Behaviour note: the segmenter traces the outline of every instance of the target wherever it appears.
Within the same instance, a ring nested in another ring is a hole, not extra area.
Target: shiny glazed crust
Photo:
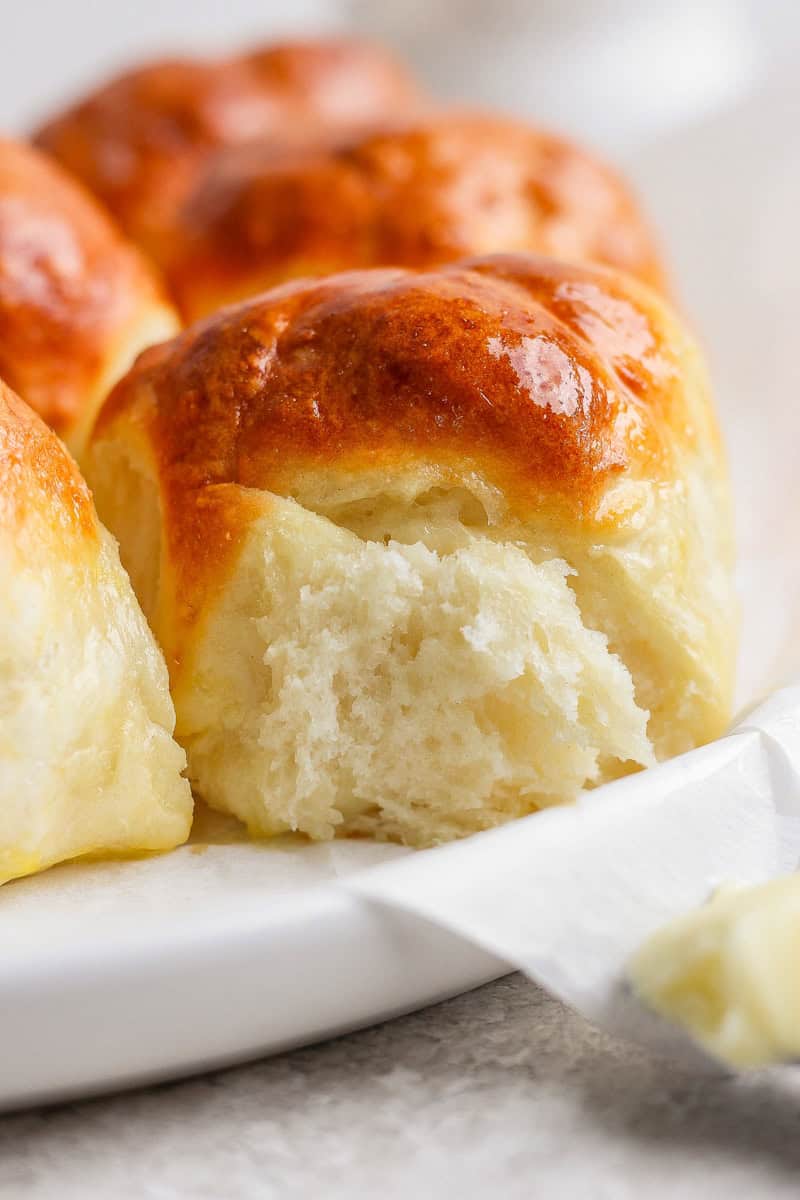
[[[502,251],[529,251],[578,262],[591,261],[625,270],[664,291],[665,280],[654,238],[625,182],[611,169],[564,139],[512,120],[479,113],[443,113],[390,130],[345,136],[306,149],[254,144],[216,155],[199,178],[177,217],[163,263],[183,312],[190,320],[292,277],[374,266],[428,267],[470,255]]]
[[[28,406],[24,403],[0,379],[0,536],[13,542],[19,534],[33,509],[43,518],[53,537],[62,540],[62,553],[67,556],[88,551],[95,555],[98,551],[97,522],[89,490],[73,461],[52,433]]]
[[[225,59],[176,59],[149,64],[114,79],[39,130],[37,143],[59,160],[99,197],[129,234],[157,255],[176,207],[202,162],[214,148],[260,138],[300,140],[327,128],[360,126],[419,107],[420,95],[406,71],[384,50],[364,42],[333,40],[279,44]]]
[[[99,401],[99,393],[115,382],[142,344],[174,333],[178,321],[152,270],[136,250],[123,239],[93,199],[55,164],[34,149],[8,140],[0,140],[0,375],[67,440]]]
[[[705,469],[724,486],[724,469],[703,371],[693,347],[656,294],[617,273],[526,256],[500,255],[458,263],[427,273],[397,269],[347,273],[315,282],[291,283],[249,303],[229,309],[144,354],[109,398],[96,424],[94,446],[119,439],[144,445],[158,483],[176,604],[175,635],[192,624],[235,560],[235,548],[252,515],[252,488],[290,496],[304,495],[312,478],[346,479],[361,475],[393,479],[407,473],[427,475],[430,486],[480,485],[500,494],[508,514],[521,521],[552,519],[561,530],[606,537],[630,520],[623,485],[643,481],[648,489],[674,480],[682,453],[706,455]]]

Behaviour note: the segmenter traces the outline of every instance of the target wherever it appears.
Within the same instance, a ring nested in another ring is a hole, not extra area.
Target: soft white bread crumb
[[[181,709],[181,737],[188,751],[192,778],[206,801],[234,812],[258,835],[294,828],[320,839],[338,830],[400,839],[409,844],[431,844],[499,823],[655,759],[646,731],[648,714],[636,705],[631,675],[600,633],[586,627],[568,581],[569,567],[559,558],[534,564],[522,549],[461,530],[462,545],[443,555],[421,544],[368,541],[287,499],[271,497],[264,519],[254,525],[227,594],[211,618]]]
[[[654,492],[633,482],[616,490],[617,536],[598,543],[548,524],[524,525],[509,519],[502,499],[475,481],[475,489],[434,487],[424,473],[387,483],[370,477],[305,477],[301,502],[261,491],[222,487],[216,495],[245,494],[252,517],[232,570],[197,626],[175,681],[178,738],[186,748],[193,787],[209,804],[243,819],[255,835],[298,830],[318,839],[351,832],[429,846],[556,803],[716,735],[719,727],[721,662],[732,619],[726,546],[719,543],[714,501],[699,478]],[[95,458],[92,479],[105,515],[121,539],[137,592],[157,631],[164,635],[165,562],[158,494],[147,458],[112,442]]]

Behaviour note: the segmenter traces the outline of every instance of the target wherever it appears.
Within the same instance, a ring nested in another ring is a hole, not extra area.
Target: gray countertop
[[[358,1034],[213,1075],[118,1096],[0,1118],[0,1197],[30,1200],[170,1200],[187,1197],[239,1200],[304,1197],[347,1200],[440,1197],[568,1197],[608,1200],[710,1197],[797,1197],[800,1192],[800,1072],[779,1070],[738,1078],[696,1076],[598,1033],[521,977],[512,976],[450,1002]]]

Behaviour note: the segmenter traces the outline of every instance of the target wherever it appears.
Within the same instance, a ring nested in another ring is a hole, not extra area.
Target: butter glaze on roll
[[[0,382],[0,883],[85,854],[117,854],[168,849],[187,839],[193,806],[188,785],[181,775],[186,758],[171,736],[175,719],[164,662],[119,561],[117,545],[98,521],[88,489],[61,443],[26,405]]]
[[[238,815],[256,835],[297,828],[315,838],[360,833],[424,846],[499,824],[718,736],[728,720],[735,638],[729,503],[726,474],[702,361],[686,333],[656,294],[620,274],[524,256],[494,256],[431,271],[373,270],[290,284],[222,313],[143,355],[109,398],[95,429],[87,467],[100,512],[121,541],[123,559],[164,649],[193,786],[211,805]]]
[[[215,148],[260,138],[295,141],[315,136],[323,130],[372,124],[387,117],[394,118],[420,106],[420,94],[407,72],[382,48],[354,40],[323,40],[266,46],[249,53],[218,59],[183,58],[150,63],[117,77],[44,126],[37,134],[38,143],[81,179],[107,207],[130,236],[157,258],[162,255],[164,235],[169,236],[174,212],[201,163]]]
[[[0,138],[0,374],[79,454],[99,404],[142,347],[175,334],[179,321],[150,265],[115,229],[105,213],[81,187],[46,156],[22,144]]]
[[[654,239],[627,185],[613,170],[564,139],[512,120],[478,113],[446,113],[425,117],[401,129],[345,136],[320,146],[295,149],[254,144],[220,154],[211,161],[180,210],[162,263],[185,317],[191,320],[291,278],[373,266],[428,267],[471,255],[503,251],[529,251],[577,262],[596,262],[629,271],[647,283],[665,290],[665,281]]]

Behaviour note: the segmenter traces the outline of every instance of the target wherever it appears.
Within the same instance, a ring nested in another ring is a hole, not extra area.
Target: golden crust
[[[97,523],[90,492],[75,464],[59,440],[31,409],[0,380],[0,536],[15,539],[31,511],[44,515],[48,527],[59,541],[62,554],[70,544],[70,535],[80,535],[83,543],[89,542],[95,549],[99,547]]]
[[[96,203],[58,166],[30,147],[0,138],[0,375],[60,433],[67,437],[106,380],[111,364],[123,358],[126,339],[135,337],[135,329],[150,316],[160,317],[168,328],[176,328],[161,287],[146,261],[122,238]]]
[[[614,171],[568,141],[511,120],[478,113],[444,113],[392,130],[347,136],[320,146],[279,150],[258,143],[217,155],[200,177],[178,215],[164,266],[184,315],[192,319],[292,277],[374,266],[426,267],[475,254],[502,251],[529,251],[574,261],[592,261],[622,269],[664,291],[665,279],[654,239],[625,183]]]
[[[190,185],[200,164],[214,148],[260,138],[295,141],[328,128],[361,126],[420,107],[420,94],[406,71],[382,48],[357,41],[320,41],[281,44],[220,60],[180,59],[152,63],[118,77],[39,130],[36,141],[76,175],[106,204],[126,231],[157,257],[177,203]]]
[[[436,484],[478,478],[502,494],[510,511],[524,520],[547,509],[569,524],[612,531],[617,515],[602,501],[620,479],[670,480],[676,446],[690,448],[697,434],[685,395],[692,350],[655,294],[617,273],[526,256],[503,255],[470,260],[426,273],[398,269],[353,272],[315,282],[294,283],[222,313],[143,355],[111,395],[98,420],[93,440],[113,439],[119,422],[128,428],[121,436],[146,443],[158,481],[176,597],[181,597],[177,625],[189,626],[232,562],[238,537],[252,518],[252,488],[291,496],[310,474],[377,472],[388,478],[428,468]]]

